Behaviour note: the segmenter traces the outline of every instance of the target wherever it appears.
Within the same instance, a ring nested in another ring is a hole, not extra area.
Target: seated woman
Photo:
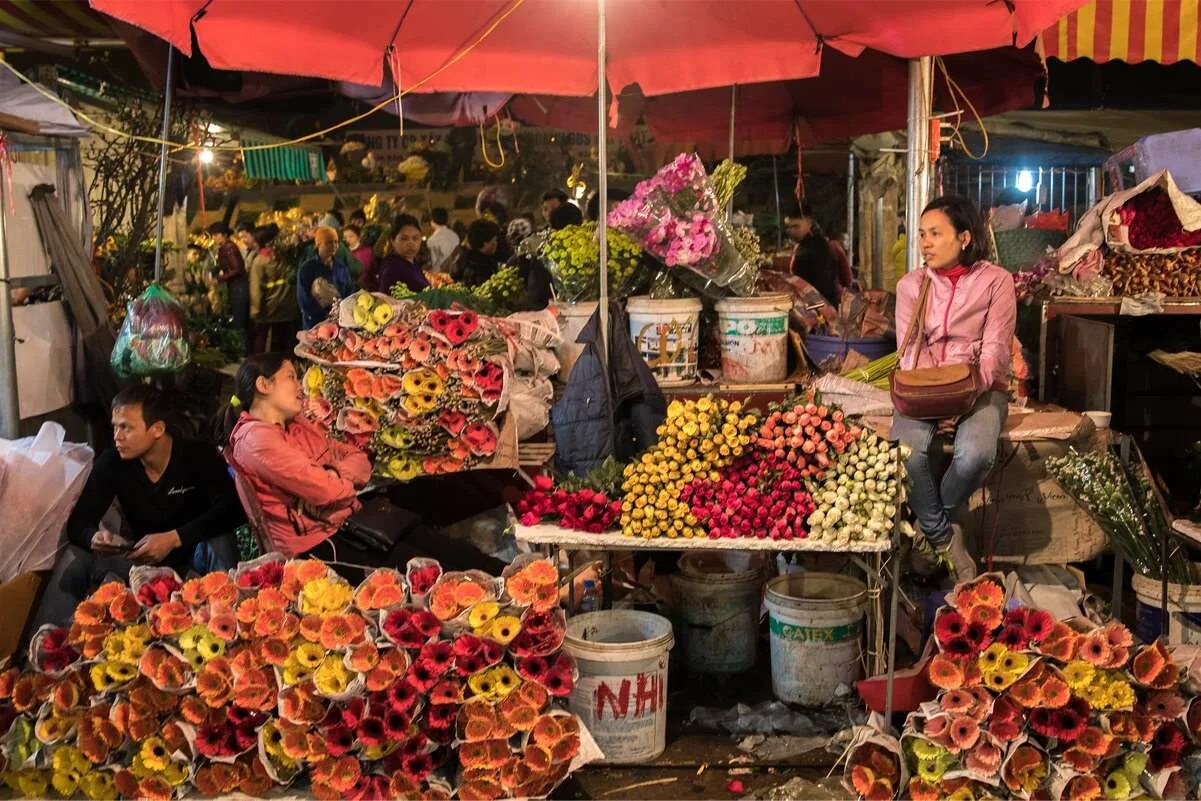
[[[302,418],[301,389],[294,364],[285,353],[254,355],[241,364],[235,378],[236,393],[225,415],[226,459],[239,476],[238,489],[249,517],[270,548],[291,557],[310,557],[333,563],[351,579],[360,572],[355,568],[401,567],[414,556],[437,558],[448,570],[479,568],[497,576],[506,564],[480,552],[470,544],[440,537],[422,524],[414,514],[396,507],[381,511],[376,505],[369,517],[362,509],[359,494],[371,476],[371,465],[364,451],[334,440],[315,425]]]

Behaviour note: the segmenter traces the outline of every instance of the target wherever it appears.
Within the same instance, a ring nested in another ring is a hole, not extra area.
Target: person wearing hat
[[[330,309],[338,299],[347,297],[355,291],[355,282],[348,265],[338,256],[339,240],[337,231],[327,226],[319,226],[314,233],[315,255],[302,264],[297,273],[297,297],[300,308],[302,328],[306,330],[314,326],[328,315]]]
[[[225,222],[217,222],[209,226],[208,233],[213,237],[218,249],[217,256],[218,273],[217,278],[227,289],[235,328],[243,333],[243,354],[248,353],[252,338],[250,311],[250,296],[248,275],[241,251],[232,238],[232,231]]]
[[[533,233],[533,226],[531,221],[525,217],[519,216],[509,222],[506,229],[506,236],[512,249],[516,250],[522,241]]]

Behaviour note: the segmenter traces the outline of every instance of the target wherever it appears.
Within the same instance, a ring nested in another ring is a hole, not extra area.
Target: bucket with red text
[[[569,707],[589,729],[604,755],[605,763],[637,763],[656,759],[665,750],[667,684],[669,652],[674,644],[672,625],[666,618],[646,612],[611,610],[579,615],[569,619],[564,647],[575,658],[580,676],[569,699]]]

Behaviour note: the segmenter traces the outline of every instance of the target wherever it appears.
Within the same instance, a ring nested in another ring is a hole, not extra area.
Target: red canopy
[[[823,142],[904,127],[907,117],[907,61],[867,50],[858,59],[827,51],[823,56],[822,74],[808,79],[743,85],[737,88],[736,115],[736,156],[787,152],[794,134],[803,148]],[[693,146],[707,158],[726,155],[731,97],[729,86],[646,98],[634,88],[619,94],[616,133],[624,136],[641,116],[657,140]],[[993,50],[950,56],[944,60],[949,73],[982,117],[1032,105],[1035,83],[1043,73],[1041,60],[1032,49],[1001,48]],[[524,95],[514,97],[507,107],[517,119],[532,124],[581,132],[596,131],[596,96],[589,99]],[[935,107],[946,110],[951,106],[940,72],[935,79]]]
[[[168,0],[88,0],[95,9],[152,32],[191,56],[193,35],[213,68],[304,75],[381,86],[387,48],[396,45],[391,61],[401,87],[432,91],[498,91],[581,96],[596,90],[596,6],[587,0],[412,0],[405,2],[334,0]],[[899,57],[957,53],[1025,43],[1085,0],[741,0],[607,0],[608,84],[616,91],[637,83],[646,96],[721,86],[809,77],[818,74],[823,46],[856,57],[866,48]]]

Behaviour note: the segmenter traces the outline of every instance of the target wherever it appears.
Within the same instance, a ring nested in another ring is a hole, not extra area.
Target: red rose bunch
[[[393,642],[406,649],[415,649],[419,648],[440,632],[441,622],[430,611],[409,607],[403,607],[389,611],[385,616],[382,625],[385,635]]]
[[[79,659],[79,652],[69,643],[69,630],[55,627],[46,630],[40,634],[35,644],[35,656],[36,662],[42,671],[53,674],[65,670]]]
[[[278,561],[267,561],[257,567],[239,573],[237,577],[237,584],[240,589],[245,590],[261,589],[267,587],[277,587],[281,584],[283,577],[283,563]]]
[[[171,595],[181,588],[182,584],[175,576],[165,575],[159,575],[144,583],[139,589],[136,596],[139,603],[147,607],[162,603],[170,599]]]
[[[807,536],[806,518],[817,508],[803,481],[804,471],[795,464],[775,455],[763,457],[748,454],[741,457],[720,473],[720,480],[697,479],[684,487],[680,499],[689,506],[698,523],[707,528],[711,539],[748,537],[762,539],[784,540],[799,539]]]
[[[563,489],[554,490],[554,480],[545,474],[534,478],[535,486],[525,494],[518,503],[517,510],[521,524],[529,526],[536,525],[545,519],[557,519],[563,528],[594,533],[601,533],[614,527],[621,515],[621,501],[609,498],[605,493],[594,491],[586,488],[570,492]]]

